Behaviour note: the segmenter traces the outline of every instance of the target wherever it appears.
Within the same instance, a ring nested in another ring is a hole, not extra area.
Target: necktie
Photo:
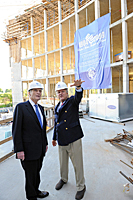
[[[37,116],[41,126],[42,129],[43,127],[40,114],[38,108],[38,107],[39,106],[35,105],[36,113]]]

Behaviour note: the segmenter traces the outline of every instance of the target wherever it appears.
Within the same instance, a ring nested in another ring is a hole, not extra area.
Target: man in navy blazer
[[[29,99],[27,102],[23,102],[16,105],[14,112],[13,121],[12,131],[14,146],[14,151],[16,154],[16,158],[21,160],[21,164],[25,172],[25,177],[26,181],[25,188],[26,192],[26,196],[28,200],[37,200],[37,197],[42,198],[46,198],[49,194],[48,192],[39,190],[40,178],[40,171],[42,167],[42,165],[43,159],[48,148],[48,143],[46,133],[46,119],[44,113],[44,109],[41,105],[37,104],[38,100],[40,100],[42,92],[43,87],[41,86],[43,85],[36,81],[34,81],[30,83],[30,84],[28,92],[29,94]]]
[[[58,143],[55,141],[58,141],[59,152],[60,170],[60,174],[61,178],[54,189],[59,190],[63,187],[63,185],[67,183],[68,179],[68,166],[69,156],[71,160],[75,171],[76,182],[77,192],[74,198],[78,200],[82,199],[86,190],[84,175],[83,166],[82,147],[82,143],[81,139],[83,136],[83,132],[80,124],[79,117],[79,104],[81,101],[83,93],[83,88],[82,90],[81,85],[84,81],[78,80],[74,80],[74,84],[70,85],[76,87],[75,96],[68,97],[68,90],[67,86],[64,82],[60,82],[56,84],[56,88],[55,89],[57,93],[57,95],[60,101],[59,102],[55,108],[55,121],[53,139],[52,143],[54,147]]]

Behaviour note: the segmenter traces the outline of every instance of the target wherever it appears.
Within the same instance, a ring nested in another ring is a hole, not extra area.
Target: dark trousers
[[[43,155],[40,159],[36,160],[27,161],[27,160],[22,161],[21,159],[21,162],[22,166],[25,172],[25,185],[26,195],[27,199],[37,198],[37,194],[39,190],[40,178],[40,172],[42,165],[43,159]]]

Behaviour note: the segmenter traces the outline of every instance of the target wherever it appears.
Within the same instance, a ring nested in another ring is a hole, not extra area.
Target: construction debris
[[[109,142],[113,145],[116,146],[130,154],[133,155],[133,133],[125,130],[123,128],[123,134],[121,133],[117,134],[117,136],[111,139],[106,139],[105,142]]]
[[[133,167],[124,162],[125,161],[120,160],[120,161],[132,169],[133,169]]]
[[[122,171],[119,171],[119,172],[122,176],[124,176],[130,183],[133,184],[133,179],[132,179],[126,175]],[[132,169],[133,169],[133,167],[132,167],[123,161],[124,161],[120,160],[123,163]],[[125,184],[124,187],[126,187],[128,185],[128,187],[129,187],[129,184]],[[129,189],[129,188],[128,189]]]
[[[131,164],[133,165],[133,160],[132,158]]]
[[[131,178],[126,176],[122,171],[118,172],[125,177],[132,185],[133,183],[133,179],[131,179]]]
[[[115,146],[116,146],[130,154],[133,155],[133,132],[127,131],[123,129],[123,134],[121,133],[117,134],[117,136],[111,139],[106,139],[105,142],[109,142]],[[123,176],[132,184],[133,184],[133,179],[124,174],[122,171],[119,171],[119,173]],[[132,169],[133,169],[133,167],[121,160],[120,160],[121,162]],[[126,188],[127,186],[127,190],[129,193],[129,184],[125,184],[124,187],[125,188],[124,191]],[[133,165],[133,160],[132,158],[131,164]]]
[[[129,183],[127,183],[123,185],[124,187],[124,188],[123,192],[128,193],[129,193],[130,190]]]

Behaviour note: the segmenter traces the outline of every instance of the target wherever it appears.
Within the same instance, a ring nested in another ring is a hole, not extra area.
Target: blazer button
[[[67,111],[64,112],[67,113]]]
[[[59,124],[59,123],[60,122],[56,123]]]
[[[68,128],[65,129],[68,130]]]
[[[66,122],[66,120],[63,121]]]

